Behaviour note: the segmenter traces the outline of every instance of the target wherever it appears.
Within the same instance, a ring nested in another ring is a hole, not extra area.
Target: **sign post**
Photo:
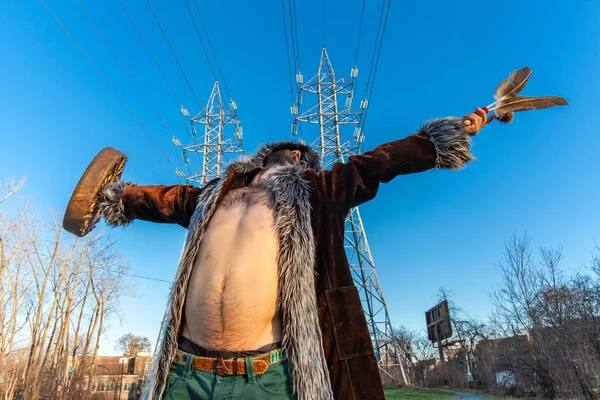
[[[445,361],[442,340],[452,337],[452,329],[448,304],[446,299],[426,312],[426,318],[428,338],[432,343],[437,343],[439,353],[441,374],[444,384],[446,384],[445,371]]]

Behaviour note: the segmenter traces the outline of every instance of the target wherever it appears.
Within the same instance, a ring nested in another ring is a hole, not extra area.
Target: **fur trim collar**
[[[303,169],[312,169],[318,172],[321,170],[321,158],[319,154],[309,146],[300,143],[285,141],[270,143],[259,149],[255,155],[242,157],[232,163],[227,167],[227,171],[239,174],[246,174],[255,170],[263,168],[265,159],[274,151],[283,150],[299,150],[302,154],[300,164]]]

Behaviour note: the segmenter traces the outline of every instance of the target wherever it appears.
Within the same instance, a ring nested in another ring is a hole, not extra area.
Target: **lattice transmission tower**
[[[184,146],[178,138],[173,137],[174,145],[181,149],[183,160],[188,170],[188,174],[178,169],[176,171],[177,175],[186,179],[186,183],[203,186],[212,180],[220,176],[230,158],[234,158],[237,153],[244,154],[243,140],[243,133],[235,101],[231,98],[227,103],[222,95],[218,81],[215,81],[206,107],[190,119],[190,129],[191,143]],[[154,356],[158,349],[161,334],[164,330],[167,323],[168,310],[165,309],[154,351]],[[191,116],[189,112],[182,104],[181,111],[185,120]],[[233,137],[227,134],[226,129],[227,125],[234,125]],[[182,245],[180,257],[183,257],[185,246],[185,240]],[[198,130],[204,128],[204,135],[198,135]],[[194,152],[198,159],[198,163],[193,160]]]
[[[344,78],[335,73],[325,48],[322,48],[320,63],[318,74],[303,85],[301,73],[296,74],[297,83],[301,84],[296,105],[291,106],[294,117],[292,132],[296,139],[301,130],[301,123],[317,124],[319,128],[319,136],[311,145],[320,149],[324,169],[337,162],[344,162],[351,155],[360,153],[361,144],[365,140],[361,125],[363,110],[368,106],[366,98],[361,101],[360,111],[352,111],[354,81],[358,74],[358,69],[355,65],[351,71],[351,79]],[[408,383],[399,355],[398,347],[394,337],[392,327],[383,294],[379,283],[375,266],[370,250],[359,209],[356,207],[351,210],[345,222],[345,242],[346,252],[355,284],[359,289],[376,356],[381,370],[388,374],[389,367],[400,366],[403,382]],[[300,113],[303,92],[317,94],[317,103],[304,112]],[[353,140],[347,140],[341,136],[341,129],[347,125],[353,129]],[[303,142],[307,139],[302,135]]]
[[[188,174],[178,170],[178,174],[186,179],[186,183],[197,184],[201,186],[220,176],[225,167],[227,162],[238,154],[245,154],[242,140],[243,134],[236,103],[231,99],[227,102],[222,95],[218,81],[216,81],[206,106],[196,115],[190,119],[190,129],[191,143],[183,146],[180,142],[175,144],[181,147],[183,160],[188,168]],[[189,111],[182,107],[181,111],[185,117],[190,117]],[[227,125],[232,126],[233,134],[227,134]],[[193,159],[198,158],[198,163]],[[203,130],[203,134],[198,134]]]

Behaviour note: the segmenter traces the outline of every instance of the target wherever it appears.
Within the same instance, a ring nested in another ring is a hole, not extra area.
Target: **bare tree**
[[[107,320],[119,310],[119,300],[130,291],[126,265],[113,247],[113,243],[102,235],[90,236],[80,239],[65,235],[56,219],[49,230],[43,223],[34,219],[24,207],[13,218],[0,213],[0,398],[13,399],[18,393],[23,398],[37,398],[40,394],[59,399],[86,399],[90,389],[86,387],[93,374],[93,365]]]
[[[14,179],[8,180],[8,178],[5,182],[4,194],[0,194],[0,204],[6,200],[11,196],[21,189],[25,184],[27,179],[23,178],[17,182],[16,183]]]
[[[533,260],[533,252],[531,248],[531,238],[526,234],[522,237],[514,235],[505,243],[504,262],[499,262],[497,266],[501,276],[501,283],[490,296],[495,309],[493,322],[498,330],[505,334],[517,334],[527,331],[530,327],[540,325],[539,318],[536,314],[534,305],[543,283],[539,269]]]
[[[535,306],[543,327],[532,331],[532,336],[542,343],[546,342],[545,354],[554,359],[554,367],[559,366],[554,373],[561,385],[572,390],[570,382],[575,382],[581,395],[590,400],[596,397],[592,390],[594,386],[594,376],[598,376],[598,352],[594,358],[588,357],[589,353],[597,348],[599,324],[598,318],[599,314],[596,299],[597,284],[593,282],[590,276],[577,274],[568,279],[558,265],[563,258],[562,249],[540,248],[541,265],[544,272],[541,276],[543,286]]]
[[[508,336],[523,335],[528,339],[519,345],[510,362],[505,361],[504,365],[511,364],[514,370],[519,370],[522,382],[530,378],[545,398],[555,398],[559,391],[582,396],[590,400],[596,398],[593,388],[598,386],[600,372],[600,281],[594,271],[600,263],[596,255],[588,268],[593,274],[575,274],[567,277],[560,265],[563,257],[561,248],[540,247],[537,258],[533,253],[530,239],[526,236],[519,238],[513,236],[505,245],[505,261],[499,264],[501,283],[490,296],[495,307],[492,321],[499,331]]]
[[[148,338],[135,335],[129,333],[121,336],[117,341],[116,349],[126,356],[135,356],[137,353],[146,351],[147,352],[151,351],[151,344]]]
[[[30,310],[24,305],[24,297],[31,284],[28,280],[25,254],[30,245],[35,229],[29,218],[29,210],[25,204],[12,219],[0,212],[0,396],[6,399],[12,398],[21,376],[27,358],[25,353],[20,346],[23,341],[22,335]],[[23,185],[24,180],[19,183],[8,182],[2,201],[18,191]]]
[[[539,310],[536,306],[539,302],[539,297],[544,287],[544,272],[535,262],[531,245],[531,238],[526,234],[521,237],[514,235],[505,243],[504,261],[497,264],[501,277],[501,281],[499,285],[490,295],[494,310],[491,322],[498,331],[506,336],[512,336],[524,334],[530,334],[533,330],[542,328],[542,322]],[[556,381],[550,370],[552,366],[549,359],[544,355],[544,351],[546,338],[541,336],[534,340],[530,341],[528,346],[521,348],[520,352],[516,353],[519,359],[517,364],[526,366],[532,373],[541,389],[543,396],[551,399],[556,397]]]
[[[405,369],[410,376],[410,382],[419,386],[425,386],[425,376],[424,371],[427,364],[436,358],[437,352],[429,340],[425,331],[412,330],[403,326],[401,326],[394,329],[394,335],[401,353],[401,358],[405,363]]]

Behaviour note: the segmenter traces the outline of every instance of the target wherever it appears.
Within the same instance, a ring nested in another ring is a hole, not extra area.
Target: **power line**
[[[231,97],[226,80],[215,52],[208,32],[206,26],[204,22],[198,6],[196,0],[193,0],[199,18],[202,26],[205,33],[208,44],[218,69],[224,87],[226,91],[231,100]]]
[[[285,2],[282,0],[282,11],[284,26],[284,31],[286,43],[286,51],[288,59],[288,68],[290,80],[290,90],[292,102],[292,114],[297,115],[301,102],[301,93],[302,77],[300,70],[299,50],[297,28],[297,22],[295,0],[288,0],[288,2],[290,33],[288,42],[287,23],[287,19],[285,6]],[[292,135],[294,136],[300,133],[300,137],[302,141],[302,133],[300,129],[301,125],[297,124],[295,119],[292,125]],[[292,73],[292,63],[290,59],[293,58],[294,73]],[[290,58],[290,42],[291,41],[292,55]],[[295,85],[296,99],[294,102],[294,87]]]
[[[192,13],[188,3],[187,0],[183,0],[191,20],[195,31],[202,48],[215,81],[218,81],[218,78],[213,67],[208,54],[200,33]]]
[[[166,123],[160,114],[153,105],[145,93],[141,88],[137,82],[129,71],[126,67],[121,59],[113,48],[108,41],[99,28],[95,23],[85,8],[79,0],[75,0],[81,9],[88,20],[92,25],[107,47],[136,88],[151,109],[155,115],[161,122],[163,126],[168,132],[172,136],[174,136],[166,124]]]
[[[184,70],[170,42],[156,14],[150,2],[150,0],[146,0],[146,2],[167,44],[186,82],[199,108],[202,107]]]
[[[291,0],[293,7],[293,22],[294,30],[293,34],[294,34],[296,54],[297,64],[297,68],[299,72],[300,70],[299,47],[298,41],[297,14],[296,6],[296,2],[295,0]]]
[[[367,107],[364,113],[361,123],[364,128],[367,116],[370,108],[369,104],[373,91],[377,71],[381,53],[382,46],[391,4],[391,0],[388,0],[387,7],[384,0],[381,12],[378,26],[378,30],[370,68],[369,76],[367,80],[367,93],[366,97],[367,101]]]
[[[355,55],[354,66],[358,65],[357,64],[359,52],[362,30],[364,16],[365,6],[366,0],[363,0],[362,3],[361,10],[361,14],[360,18],[358,35],[356,48],[355,51]]]
[[[372,93],[377,72],[381,53],[385,31],[387,26],[387,22],[391,5],[391,0],[388,0],[387,7],[385,11],[385,17],[382,30],[376,58],[375,63],[373,74],[371,82],[371,86],[370,91]],[[383,14],[383,8],[382,11]],[[370,99],[370,94],[369,97]]]
[[[81,9],[88,20],[94,28],[111,53],[129,78],[154,114],[160,121],[164,129],[167,131],[174,143],[177,141],[175,136],[168,127],[161,115],[153,105],[143,90],[126,67],[123,62],[91,17],[85,8],[79,0],[75,0],[78,5]],[[177,154],[178,161],[181,165],[181,161]]]
[[[91,60],[56,16],[52,12],[49,7],[45,4],[43,0],[39,0],[44,7],[58,25],[84,57],[92,67],[127,111],[146,135],[165,157],[168,163],[172,165],[176,170],[177,168],[169,158],[165,151],[160,146],[145,127],[139,119],[116,91],[106,78]]]
[[[119,4],[120,3],[127,17],[137,34],[140,40],[146,49],[158,70],[163,79],[171,92],[172,96],[176,99],[180,106],[183,107],[183,103],[175,91],[163,70],[143,36],[141,32],[138,28],[123,1],[124,0],[119,0]],[[183,164],[178,152],[176,153],[177,159],[179,164]],[[172,141],[177,145],[174,135],[169,131],[172,137]]]
[[[207,29],[205,25],[199,8],[196,0],[193,0],[195,9],[202,26],[208,43],[216,65],[219,72],[219,75],[216,73],[205,45],[201,34],[191,10],[191,9],[187,0],[183,0],[193,25],[195,31],[202,48],[210,69],[216,82],[217,81],[221,80],[229,98],[231,99],[231,95],[228,87],[226,83],[225,77],[219,63]]]
[[[179,99],[176,93],[163,70],[157,60],[134,21],[124,3],[123,0],[118,0],[121,5],[129,20],[141,41],[144,46],[148,52],[153,61],[160,73],[165,82],[169,88],[173,97],[177,99],[180,104],[182,103]]]
[[[295,0],[289,0],[289,7],[291,26],[291,32],[292,46],[294,58],[294,67],[296,73],[300,71],[299,48],[298,43],[297,22],[296,13]],[[298,81],[297,84],[298,87]]]
[[[288,67],[290,87],[290,92],[292,103],[294,103],[294,96],[293,92],[294,92],[293,76],[290,55],[290,49],[287,30],[287,20],[285,10],[285,0],[281,0],[283,20],[285,40],[286,46],[286,51]]]
[[[97,268],[107,272],[119,275],[123,275],[147,280],[160,282],[172,284],[172,281],[156,278],[149,277],[137,274],[120,271],[115,270],[98,266],[94,266],[94,268]]]
[[[377,29],[377,33],[373,50],[369,72],[366,84],[367,86],[367,95],[368,95],[370,87],[369,87],[373,73],[374,69],[375,59],[377,54],[378,46],[380,39],[381,32],[381,28],[383,20],[385,7],[385,0],[383,1],[381,11]]]

